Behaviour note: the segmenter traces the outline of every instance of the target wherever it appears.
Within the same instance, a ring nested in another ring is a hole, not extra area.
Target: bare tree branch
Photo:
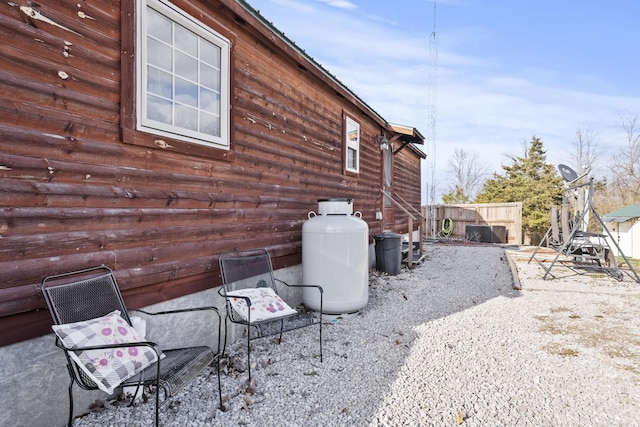
[[[586,130],[578,129],[574,139],[571,144],[573,150],[569,155],[569,159],[573,162],[572,166],[576,167],[579,174],[580,174],[588,170],[594,170],[596,166],[596,163],[602,155],[602,150],[598,140],[598,133],[589,128],[585,129]]]
[[[625,134],[626,145],[618,150],[615,151],[611,160],[611,182],[608,184],[611,191],[611,197],[616,199],[619,207],[625,206],[631,204],[640,203],[640,138],[638,114],[620,113],[621,126]]]
[[[464,195],[468,196],[469,199],[472,199],[480,188],[490,173],[490,169],[486,163],[482,162],[477,153],[465,151],[464,149],[456,148],[451,159],[448,162],[449,169],[452,180],[450,184],[450,191],[454,192],[461,188]]]

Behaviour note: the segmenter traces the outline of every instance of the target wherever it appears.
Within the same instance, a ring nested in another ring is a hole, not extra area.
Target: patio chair
[[[316,316],[303,306],[296,310],[290,307],[282,298],[281,292],[286,288],[315,288],[319,294],[320,312],[322,312],[323,296],[323,290],[321,286],[313,285],[290,285],[283,281],[274,278],[271,260],[269,252],[263,249],[224,253],[219,256],[219,262],[223,285],[218,291],[221,296],[225,298],[226,308],[225,328],[229,322],[242,325],[246,328],[247,344],[247,365],[249,380],[251,376],[250,342],[255,339],[269,336],[278,335],[280,344],[283,332],[314,325],[318,325],[320,358],[322,362],[322,323],[320,313]],[[223,348],[223,354],[226,347],[226,333]]]
[[[214,350],[206,345],[175,349],[159,349],[154,342],[145,341],[133,326],[113,273],[106,265],[47,277],[43,280],[40,287],[53,321],[53,328],[56,335],[56,346],[62,349],[66,357],[70,382],[68,387],[69,399],[69,427],[73,422],[73,384],[77,383],[80,388],[87,390],[100,389],[111,395],[119,387],[136,386],[136,395],[140,387],[149,386],[155,390],[155,426],[159,424],[159,408],[208,366],[215,362],[218,374],[218,398],[222,409],[219,358],[221,318],[216,307],[203,307],[173,310],[154,313],[142,310],[132,310],[151,316],[184,313],[195,311],[207,311],[215,314],[214,318],[218,325],[218,349]],[[161,391],[164,397],[160,401]]]

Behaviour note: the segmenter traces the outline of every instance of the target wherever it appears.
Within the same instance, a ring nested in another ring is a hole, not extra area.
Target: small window
[[[137,53],[138,62],[137,77],[137,129],[143,131],[189,142],[223,148],[229,148],[229,71],[230,41],[164,0],[138,0],[139,10]]]
[[[346,171],[357,173],[359,172],[359,162],[360,152],[359,148],[360,136],[360,125],[356,121],[345,115],[345,159],[346,163],[345,165]]]
[[[386,146],[382,148],[384,163],[384,180],[385,188],[390,188],[394,182],[392,182],[393,176],[393,154],[392,152],[393,148],[391,144],[387,144]]]
[[[390,143],[382,148],[383,162],[384,189],[386,193],[391,193],[392,189],[393,181],[393,148]],[[384,206],[388,207],[392,206],[392,202],[390,198],[385,194],[384,199]]]

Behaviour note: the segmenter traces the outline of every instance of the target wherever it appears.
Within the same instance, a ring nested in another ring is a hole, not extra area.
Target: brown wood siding
[[[395,199],[399,202],[404,205],[401,200],[408,202],[412,207],[420,211],[421,201],[420,178],[420,157],[413,151],[405,147],[394,155],[393,174],[393,194],[398,194],[401,198]],[[409,216],[398,207],[393,205],[393,224],[392,231],[402,234],[408,233]],[[417,219],[413,222],[414,231],[418,229],[420,222],[419,216],[414,210],[407,206],[404,207]]]
[[[197,18],[233,36],[232,137],[230,151],[209,149],[190,154],[122,142],[123,131],[136,138],[129,115],[122,109],[121,93],[129,93],[130,76],[121,76],[121,50],[127,55],[130,42],[121,40],[121,15],[131,22],[133,1],[103,1],[92,4],[46,0],[32,5],[33,9],[58,25],[28,16],[17,4],[9,3],[0,10],[1,52],[5,60],[0,70],[0,308],[1,346],[50,332],[50,321],[36,285],[47,275],[104,263],[115,270],[126,301],[132,307],[140,307],[220,285],[217,254],[230,250],[265,247],[272,253],[275,268],[301,263],[302,227],[309,211],[316,210],[318,198],[350,197],[373,231],[379,226],[374,214],[381,207],[380,182],[381,154],[375,137],[381,133],[380,120],[283,43],[232,0],[198,3],[176,0],[175,5],[189,11],[201,10]],[[359,120],[361,128],[361,171],[356,177],[342,174],[342,111]],[[404,198],[420,205],[419,161],[402,151],[398,156],[395,183]]]

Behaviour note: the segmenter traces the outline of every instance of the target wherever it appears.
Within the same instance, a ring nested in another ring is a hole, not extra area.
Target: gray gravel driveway
[[[256,341],[252,354],[254,382],[247,389],[243,342],[229,347],[231,357],[224,362],[222,381],[228,412],[215,409],[214,377],[202,375],[160,413],[164,425],[201,426],[640,426],[640,285],[627,279],[621,282],[600,274],[579,275],[569,270],[553,280],[541,281],[543,270],[534,263],[526,263],[532,249],[489,246],[428,244],[426,261],[412,271],[404,269],[397,277],[371,272],[369,304],[360,313],[330,320],[324,327],[324,363],[317,358],[317,334],[309,328],[286,334],[280,346],[267,339]],[[132,408],[112,407],[76,420],[76,426],[113,425],[151,425],[152,404]],[[515,290],[507,256],[514,261],[522,290]]]

